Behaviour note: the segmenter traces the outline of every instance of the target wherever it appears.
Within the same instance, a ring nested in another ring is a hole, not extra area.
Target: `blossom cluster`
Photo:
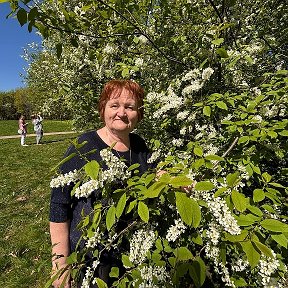
[[[144,266],[139,269],[141,274],[141,277],[143,281],[139,286],[140,287],[159,287],[159,288],[164,286],[167,281],[167,280],[169,277],[167,272],[164,266],[153,266],[155,267],[149,266]],[[158,285],[154,284],[153,282],[153,278],[156,278],[157,282]]]
[[[151,249],[156,239],[156,237],[155,233],[151,230],[146,230],[142,229],[137,231],[136,232],[132,237],[131,241],[130,242],[130,249],[129,260],[134,263],[137,264],[143,263],[145,261],[147,252]]]
[[[131,176],[131,172],[127,170],[126,164],[117,157],[108,149],[104,149],[100,151],[100,155],[105,163],[107,164],[108,170],[100,170],[98,174],[98,180],[91,179],[85,182],[80,185],[75,189],[74,194],[76,198],[89,197],[94,191],[103,187],[105,183],[113,183],[117,179],[127,180]],[[75,170],[68,173],[59,175],[59,176],[51,180],[50,185],[52,188],[63,187],[72,183],[75,183],[80,180],[83,176],[83,172]]]
[[[217,246],[211,245],[211,243],[212,242],[208,241],[205,246],[205,254],[206,258],[210,258],[213,262],[214,264],[214,269],[217,274],[221,275],[221,280],[225,283],[225,287],[230,287],[234,288],[236,287],[233,281],[230,276],[228,268],[219,260],[220,258],[220,250]]]
[[[166,238],[169,242],[173,242],[177,240],[180,235],[185,232],[186,227],[181,219],[174,219],[175,225],[173,225],[168,229],[167,233]]]
[[[241,233],[241,229],[237,223],[236,219],[233,217],[225,201],[225,200],[222,199],[218,197],[216,198],[212,198],[209,200],[207,202],[208,207],[212,214],[220,225],[224,228],[224,230],[233,235],[238,235]]]
[[[53,188],[63,187],[72,183],[75,183],[80,180],[83,175],[83,173],[75,169],[75,170],[69,172],[64,174],[61,174],[55,178],[52,179],[50,183],[50,187]]]
[[[110,150],[111,149],[104,149],[100,151],[100,155],[105,163],[107,164],[108,168],[107,170],[103,171],[102,175],[102,181],[107,181],[110,183],[117,179],[127,180],[131,175],[131,171],[127,171],[127,167],[125,163],[117,158]]]
[[[271,280],[271,275],[276,272],[277,269],[280,265],[279,261],[276,259],[276,255],[274,251],[272,251],[273,257],[273,258],[268,257],[266,256],[262,256],[257,267],[258,267],[259,271],[258,273],[260,277],[261,284],[264,286],[268,286]]]
[[[94,248],[99,244],[101,240],[103,235],[102,234],[99,230],[99,226],[95,232],[94,232],[93,236],[88,238],[86,243],[86,247],[89,248]]]

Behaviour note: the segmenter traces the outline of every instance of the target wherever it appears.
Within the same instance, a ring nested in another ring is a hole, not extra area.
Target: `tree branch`
[[[214,0],[208,0],[211,5],[215,11],[219,18],[222,24],[224,22],[223,18],[216,6],[213,1]]]
[[[129,23],[136,29],[140,32],[139,33],[146,37],[147,39],[157,51],[161,54],[168,60],[186,66],[184,63],[176,59],[171,57],[162,51],[155,43],[150,37],[148,34],[147,34],[139,27],[129,19],[117,10],[104,2],[105,1],[100,0],[96,0],[105,6],[112,10],[118,15]]]

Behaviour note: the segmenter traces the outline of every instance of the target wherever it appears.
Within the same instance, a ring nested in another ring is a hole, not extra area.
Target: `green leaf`
[[[195,189],[199,191],[209,191],[215,188],[214,184],[209,181],[199,181],[201,182],[197,182],[195,186]]]
[[[120,217],[122,214],[124,210],[126,203],[127,199],[126,197],[126,193],[124,193],[120,198],[117,204],[116,209],[116,217],[119,218],[120,218]]]
[[[236,219],[239,226],[249,226],[260,220],[261,218],[258,217],[252,214],[248,214],[246,215],[240,214],[239,216],[235,216]]]
[[[265,192],[261,189],[255,189],[253,192],[253,201],[255,202],[259,202],[265,199]]]
[[[270,132],[269,130],[267,134],[272,138],[277,138],[278,134],[274,131],[270,130]]]
[[[216,104],[219,108],[224,110],[228,110],[228,108],[225,102],[221,101],[217,101]]]
[[[197,256],[192,263],[189,268],[189,273],[192,279],[197,288],[199,287],[199,288],[204,284],[206,276],[206,266],[204,262],[201,257]]]
[[[248,205],[247,206],[247,201],[245,196],[244,195],[244,194],[237,192],[239,191],[233,190],[232,189],[231,198],[232,196],[232,201],[236,209],[241,212],[245,211]]]
[[[254,240],[253,242],[261,252],[263,252],[267,257],[274,258],[273,253],[272,255],[271,249],[270,249],[264,244],[258,241],[256,241]]]
[[[252,269],[256,267],[259,262],[261,256],[258,250],[256,249],[255,248],[251,241],[246,241],[244,242],[240,242],[241,246],[247,257],[249,263]]]
[[[149,219],[149,210],[147,206],[144,202],[140,201],[139,200],[138,207],[138,214],[143,221],[147,223],[148,223]]]
[[[285,137],[288,137],[288,130],[284,130],[278,133],[278,134]]]
[[[136,163],[132,165],[127,169],[127,171],[131,171],[136,169],[141,165],[138,163]]]
[[[121,74],[123,78],[129,77],[130,75],[129,69],[126,67],[122,70]]]
[[[217,46],[221,45],[224,41],[224,38],[220,38],[216,39],[210,42],[213,44]]]
[[[199,245],[203,245],[203,241],[200,234],[196,233],[193,233],[191,236],[191,240],[195,243]]]
[[[227,175],[226,180],[227,184],[231,187],[235,186],[239,179],[238,180],[239,176],[239,172],[234,172],[236,173],[231,173]]]
[[[241,234],[237,235],[232,235],[228,233],[225,233],[225,240],[232,242],[240,242],[245,240],[248,235],[248,231],[247,230],[243,230],[242,229]]]
[[[35,7],[31,9],[28,15],[28,19],[29,21],[33,21],[36,17],[38,15],[38,11],[37,7]]]
[[[266,219],[262,221],[261,220],[260,224],[264,229],[275,232],[288,232],[288,225],[278,220],[272,219]]]
[[[188,186],[192,184],[193,182],[194,181],[189,178],[185,176],[177,176],[172,178],[171,179],[169,184],[173,187],[176,188]]]
[[[272,178],[272,176],[266,172],[265,171],[262,175],[262,176],[265,180],[266,183],[270,182]]]
[[[263,212],[257,207],[250,205],[246,208],[254,214],[260,217],[264,216],[263,215]]]
[[[109,231],[115,222],[115,217],[116,209],[114,205],[110,207],[107,212],[106,219],[106,226],[108,231]]]
[[[113,277],[118,278],[119,276],[119,268],[117,267],[112,267],[110,272],[109,275],[111,277]]]
[[[202,148],[198,147],[194,147],[193,151],[195,155],[202,157],[203,156],[203,152]]]
[[[158,182],[153,183],[143,194],[144,197],[147,198],[153,198],[158,197],[161,192],[166,186],[167,185],[163,182],[158,181]]]
[[[239,138],[238,143],[239,144],[244,143],[248,141],[249,141],[249,136],[243,136]]]
[[[174,252],[175,258],[176,256],[177,261],[186,261],[192,259],[193,259],[193,255],[192,254],[188,249],[187,247],[179,247],[181,248],[176,248]]]
[[[27,14],[26,10],[25,10],[22,8],[20,8],[17,13],[17,17],[18,21],[20,24],[22,26],[27,23]]]
[[[100,278],[96,278],[97,287],[100,288],[108,288],[107,284],[101,279]]]
[[[191,198],[187,197],[186,193],[178,192],[175,193],[176,199],[176,204],[177,210],[179,213],[183,222],[187,224],[188,225],[192,225],[192,227],[196,228],[199,226],[201,219],[201,211],[199,206],[197,202]]]
[[[217,161],[223,161],[224,159],[224,158],[217,155],[211,155],[213,154],[205,156],[206,161],[207,160],[214,161],[216,160]]]
[[[251,57],[247,55],[246,54],[245,58],[250,65],[254,63]]]
[[[86,173],[91,179],[96,180],[98,177],[99,172],[100,168],[100,167],[99,163],[95,160],[93,160],[91,161],[86,164],[85,164],[84,168]]]
[[[124,267],[133,267],[133,264],[130,260],[128,255],[122,254],[122,262]]]
[[[203,114],[209,117],[210,117],[211,113],[211,107],[209,106],[204,106],[203,110]]]
[[[223,193],[227,191],[228,188],[226,187],[222,187],[220,188],[214,193],[214,197],[216,198],[223,194]]]
[[[275,241],[281,246],[287,249],[288,245],[288,240],[285,236],[284,234],[280,233],[274,234],[272,233],[270,234],[273,240]]]
[[[235,278],[231,277],[231,281],[232,279],[233,281],[237,288],[238,287],[246,287],[248,286],[246,281],[244,280],[246,279],[241,278],[233,279]]]
[[[54,171],[58,168],[63,164],[65,163],[77,155],[74,151],[73,153],[72,153],[68,156],[66,157],[62,160],[54,167],[50,170],[53,171]]]
[[[128,207],[126,213],[130,213],[135,206],[136,206],[137,202],[137,200],[132,200],[134,201],[130,202]]]
[[[217,54],[222,58],[228,58],[229,57],[227,51],[223,48],[218,48],[216,51]]]

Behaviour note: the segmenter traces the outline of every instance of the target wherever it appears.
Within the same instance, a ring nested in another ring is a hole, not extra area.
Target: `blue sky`
[[[33,42],[40,42],[41,40],[40,36],[39,36],[34,33],[29,33],[27,25],[21,27],[17,19],[8,18],[7,20],[6,17],[9,13],[9,3],[0,3],[0,92],[13,90],[21,87],[25,87],[25,83],[22,83],[23,79],[20,77],[20,73],[24,73],[24,67],[27,67],[27,64],[25,60],[20,57],[23,53],[23,48],[28,46],[26,45]]]

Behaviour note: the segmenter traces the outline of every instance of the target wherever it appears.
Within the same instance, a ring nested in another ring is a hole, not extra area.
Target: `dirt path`
[[[63,131],[65,132],[44,132],[44,137],[50,135],[68,134],[78,133],[74,131],[65,131],[67,132]],[[0,139],[9,139],[20,138],[20,135],[11,135],[7,136],[0,136]],[[35,137],[35,134],[27,134],[26,137]]]

